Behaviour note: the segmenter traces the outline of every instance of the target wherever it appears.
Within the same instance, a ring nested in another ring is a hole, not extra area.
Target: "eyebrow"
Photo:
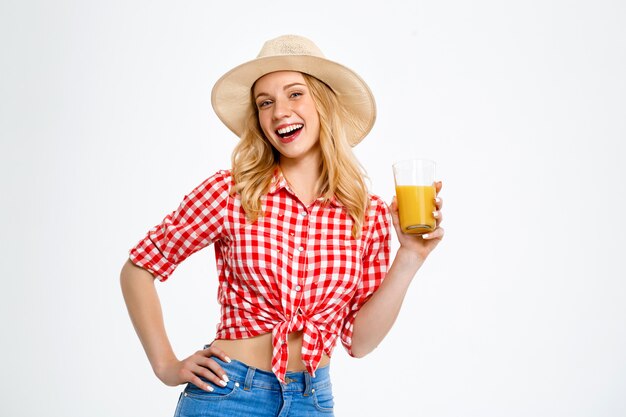
[[[296,82],[284,86],[282,91],[287,90],[295,86],[301,86],[306,87],[306,84],[298,82]],[[255,96],[255,100],[259,98],[261,96],[269,96],[269,94],[264,92],[260,92]]]

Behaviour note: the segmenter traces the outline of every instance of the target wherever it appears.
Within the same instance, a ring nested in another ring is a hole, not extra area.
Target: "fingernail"
[[[222,378],[222,380],[226,383],[230,382],[229,381],[229,379],[227,375],[225,373]]]
[[[440,214],[436,211],[433,211],[433,217],[437,218],[439,215]]]
[[[221,386],[226,387],[227,383],[227,381],[221,380],[220,379],[219,383]]]
[[[424,234],[422,235],[423,239],[427,239],[429,236],[429,234]]]
[[[208,385],[207,384],[206,389],[207,391],[212,392],[214,391],[214,388],[212,386]]]
[[[435,200],[436,203],[440,203],[441,201],[441,200],[438,196]]]
[[[231,359],[227,356],[224,357],[224,358],[227,363],[231,363]]]

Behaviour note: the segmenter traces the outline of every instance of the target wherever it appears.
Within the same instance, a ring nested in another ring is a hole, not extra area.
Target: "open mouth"
[[[303,124],[294,124],[276,130],[275,133],[283,139],[287,139],[290,138],[295,135],[303,128]]]

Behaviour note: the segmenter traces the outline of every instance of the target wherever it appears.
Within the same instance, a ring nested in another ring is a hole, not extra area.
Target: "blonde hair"
[[[316,78],[307,74],[302,74],[314,101],[320,119],[321,174],[317,182],[317,189],[327,204],[334,195],[345,207],[353,221],[352,236],[357,239],[360,235],[366,210],[369,204],[368,191],[365,180],[366,173],[355,157],[349,144],[344,128],[346,124],[356,124],[355,118],[350,115],[329,86]],[[280,155],[261,131],[256,107],[251,99],[247,117],[246,128],[232,154],[232,172],[235,184],[233,192],[240,194],[242,206],[249,220],[253,222],[263,215],[261,198],[268,190],[272,180],[274,171],[278,165]]]

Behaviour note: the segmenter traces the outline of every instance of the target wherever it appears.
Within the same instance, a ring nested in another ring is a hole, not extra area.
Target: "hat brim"
[[[243,134],[246,122],[245,118],[246,112],[250,105],[251,95],[251,89],[255,81],[267,74],[279,71],[297,71],[311,75],[328,85],[335,93],[340,101],[355,120],[358,128],[352,129],[347,129],[348,140],[351,146],[358,144],[372,129],[376,116],[375,100],[371,91],[365,82],[353,71],[342,65],[324,58],[308,55],[284,55],[258,58],[235,67],[220,78],[213,87],[211,98],[213,108],[221,121],[239,137]]]

